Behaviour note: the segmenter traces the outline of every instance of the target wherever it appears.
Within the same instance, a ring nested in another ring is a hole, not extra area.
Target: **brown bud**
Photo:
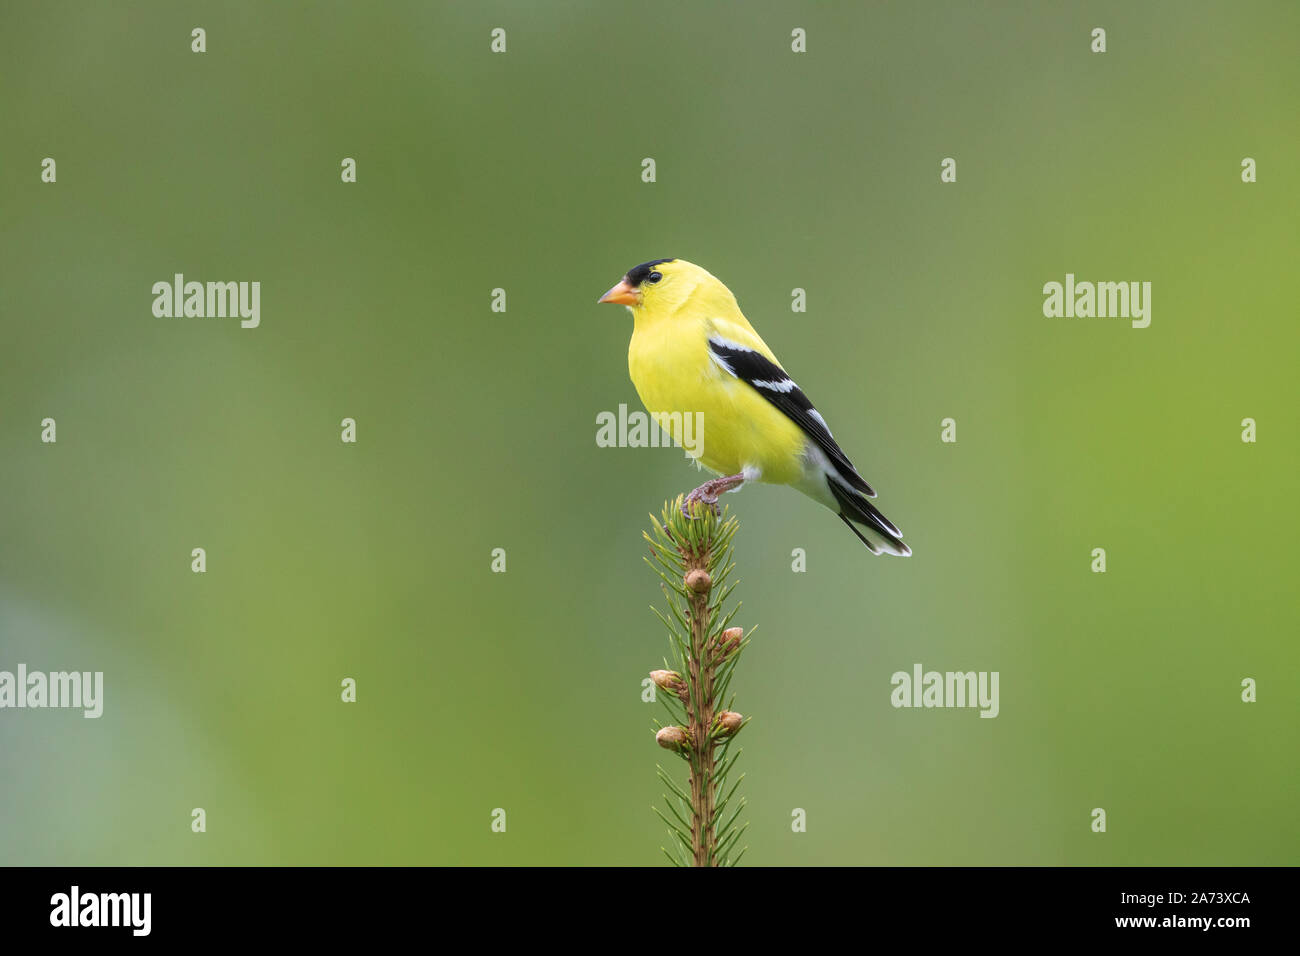
[[[660,729],[656,735],[656,741],[662,747],[682,754],[690,748],[690,738],[686,729],[679,726],[668,726]]]
[[[724,630],[719,636],[717,640],[720,653],[724,657],[728,656],[739,648],[741,642],[744,636],[744,629],[741,627],[731,627]]]
[[[719,736],[728,737],[734,735],[742,726],[744,719],[740,713],[729,711],[722,711],[715,716],[715,731]]]
[[[688,589],[698,594],[705,594],[711,589],[712,585],[711,579],[707,571],[698,568],[692,570],[685,575],[685,584]]]
[[[650,672],[650,676],[654,683],[661,689],[675,694],[683,699],[686,699],[687,688],[679,673],[669,670],[655,670]]]

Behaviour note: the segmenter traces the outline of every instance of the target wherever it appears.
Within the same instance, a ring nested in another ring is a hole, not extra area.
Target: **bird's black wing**
[[[860,475],[834,439],[823,418],[803,392],[781,367],[759,352],[717,335],[708,338],[708,347],[713,361],[730,374],[745,382],[795,423],[826,455],[846,484],[870,497],[876,497],[875,492]]]

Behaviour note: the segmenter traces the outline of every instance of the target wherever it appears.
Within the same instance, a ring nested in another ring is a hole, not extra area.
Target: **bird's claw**
[[[715,516],[719,515],[721,510],[717,503],[717,496],[709,494],[701,489],[695,489],[684,498],[681,508],[682,514],[689,519],[702,518],[702,514],[693,514],[691,505],[697,502],[701,502],[709,508]]]
[[[701,502],[709,508],[716,517],[721,515],[721,508],[717,503],[719,495],[724,492],[733,490],[744,483],[744,473],[715,478],[694,489],[684,498],[681,508],[683,515],[689,519],[703,516],[703,512],[696,514],[692,513],[691,505],[697,502]]]

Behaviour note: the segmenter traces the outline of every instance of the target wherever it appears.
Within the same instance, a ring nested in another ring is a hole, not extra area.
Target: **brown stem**
[[[715,713],[714,687],[715,665],[711,651],[708,647],[709,599],[710,588],[702,593],[691,592],[688,600],[691,635],[690,679],[688,683],[689,700],[687,710],[690,723],[688,728],[692,743],[690,766],[690,790],[692,809],[691,835],[693,847],[693,862],[695,866],[717,866],[713,855],[715,840],[713,815],[716,797],[714,746],[711,734]],[[699,553],[689,549],[683,553],[687,563],[687,573],[695,569],[707,570],[709,555],[706,544]]]

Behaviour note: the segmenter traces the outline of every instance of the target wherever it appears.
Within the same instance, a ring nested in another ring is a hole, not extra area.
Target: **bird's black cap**
[[[634,287],[639,287],[650,274],[653,270],[654,266],[664,263],[674,261],[676,257],[669,257],[649,261],[638,265],[629,270],[626,274],[626,279],[629,284]]]

